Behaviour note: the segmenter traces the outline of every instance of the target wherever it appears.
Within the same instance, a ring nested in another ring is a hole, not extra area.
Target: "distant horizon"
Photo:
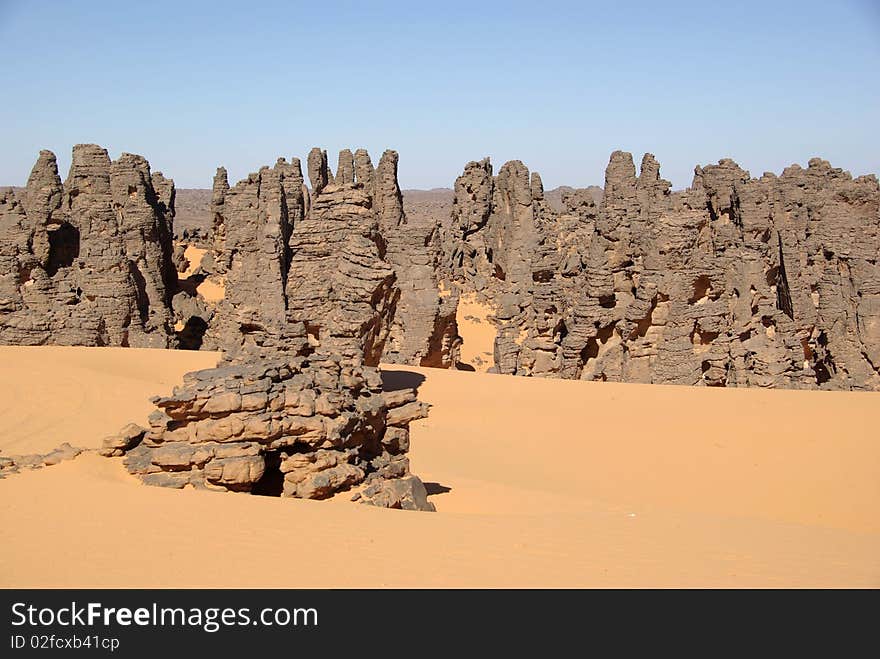
[[[644,152],[654,153],[675,190],[690,186],[694,167],[730,157],[754,177],[820,157],[856,176],[880,172],[880,4],[876,0],[744,2],[731,6],[684,0],[655,3],[639,0],[621,4],[551,0],[536,7],[513,0],[473,4],[454,0],[427,9],[415,3],[302,3],[271,0],[253,7],[220,0],[182,3],[165,0],[125,6],[106,0],[79,3],[0,0],[0,54],[8,64],[0,73],[5,98],[0,107],[0,183],[22,186],[41,148],[54,150],[64,177],[74,143],[98,143],[116,157],[123,151],[141,154],[182,188],[206,188],[217,166],[226,166],[233,184],[280,156],[304,158],[312,146],[326,148],[333,164],[340,148],[368,148],[375,163],[386,147],[400,152],[400,183],[406,190],[450,187],[467,162],[490,156],[495,167],[515,158],[541,174],[546,187],[602,185],[609,156],[616,149],[632,152],[637,167]]]
[[[817,153],[803,162],[792,162],[778,170],[763,170],[758,174],[750,170],[741,163],[731,158],[755,180],[768,173],[778,176],[787,168],[796,165],[806,169],[811,158],[820,158],[829,162],[832,167],[848,172],[854,179],[866,175],[880,176],[880,171],[856,172]],[[177,190],[211,190],[213,178],[216,168],[206,177],[205,185],[180,185],[172,170],[156,166],[150,159],[149,154],[139,153],[149,161],[152,173],[161,172],[164,176],[173,180]],[[405,176],[403,169],[404,155],[400,154],[399,177],[401,190],[427,192],[438,190],[453,190],[455,180],[462,172],[467,163],[475,159],[465,160],[460,169],[446,185],[436,185],[429,187],[412,187],[404,184]],[[529,171],[541,175],[545,190],[550,191],[562,188],[586,188],[593,187],[604,188],[604,169],[600,181],[592,183],[588,182],[560,183],[556,185],[548,185],[541,171],[530,167],[528,162],[522,161]],[[47,149],[55,153],[60,179],[65,180],[70,169],[71,154],[64,158],[52,149]],[[229,182],[231,186],[265,166],[273,166],[279,157],[286,157],[289,162],[291,156],[278,156],[256,167],[238,179],[229,176]],[[0,187],[25,188],[31,167],[20,178],[20,182],[10,183],[0,183]],[[640,170],[641,159],[644,154],[632,153],[637,177]],[[721,156],[712,162],[695,163],[694,168],[715,165],[729,156]],[[331,173],[336,171],[336,154],[331,154],[328,149],[328,157]],[[672,182],[672,191],[679,191],[691,188],[692,178],[684,186],[679,186]],[[309,188],[305,156],[293,156],[300,158],[303,173]],[[111,160],[115,160],[123,153],[133,153],[124,149],[116,153],[107,150]],[[505,162],[497,162],[489,157],[495,174]],[[662,160],[654,153],[660,163],[660,178],[669,179],[664,174]],[[370,152],[371,159],[377,164],[379,158]],[[225,167],[228,171],[232,169],[229,165],[218,165],[217,167]],[[33,163],[37,161],[38,151],[34,156]]]

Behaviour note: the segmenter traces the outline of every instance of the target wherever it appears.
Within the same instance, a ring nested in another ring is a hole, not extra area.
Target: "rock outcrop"
[[[395,271],[400,292],[393,324],[383,357],[386,362],[445,368],[455,366],[460,340],[456,326],[457,291],[440,291],[438,271],[442,256],[439,228],[436,222],[423,220],[411,223],[404,212],[402,195],[397,178],[399,157],[396,151],[384,151],[378,167],[372,173],[368,157],[361,167],[362,174],[370,177],[379,219],[379,227],[386,244],[386,257]]]
[[[437,272],[442,254],[436,222],[408,223],[397,178],[398,154],[387,150],[375,169],[366,150],[342,150],[336,175],[329,171],[326,152],[316,148],[309,153],[308,170],[313,192],[304,187],[299,160],[279,160],[273,168],[264,168],[230,189],[222,167],[215,178],[212,205],[214,217],[214,250],[204,268],[224,277],[226,295],[216,312],[204,346],[222,348],[229,354],[269,345],[296,353],[303,352],[303,340],[315,348],[345,356],[361,355],[369,366],[381,361],[443,367],[453,366],[459,340],[455,323],[456,295],[452,290],[441,295]]]
[[[13,474],[19,473],[23,470],[33,470],[56,465],[64,461],[73,459],[85,450],[65,442],[46,454],[6,455],[0,455],[0,479]]]
[[[288,324],[286,316],[287,304],[285,286],[290,265],[288,238],[291,232],[284,186],[286,177],[302,179],[289,171],[289,166],[279,161],[274,168],[264,167],[229,189],[224,170],[218,170],[214,190],[215,234],[213,264],[225,277],[225,295],[214,315],[214,320],[208,332],[208,345],[224,350],[230,359],[242,352],[257,352],[265,348],[280,351],[302,352],[305,342],[305,333],[302,324]]]
[[[313,190],[308,214],[293,230],[289,241],[290,263],[284,291],[287,301],[287,324],[303,326],[312,346],[326,352],[349,357],[360,356],[366,364],[374,366],[379,363],[390,329],[399,295],[395,272],[386,259],[386,243],[380,231],[380,217],[376,210],[371,185],[362,181],[339,183],[326,168],[326,153],[318,160],[314,149],[309,159]],[[322,180],[331,182],[316,187]]]
[[[54,154],[42,151],[22,196],[8,189],[0,198],[0,343],[27,345],[51,344],[97,346],[173,347],[176,343],[172,320],[171,300],[177,284],[173,258],[173,182],[158,174],[152,175],[146,159],[127,153],[111,163],[106,151],[95,145],[76,145],[68,178],[62,186]]]
[[[157,398],[148,431],[131,426],[105,442],[104,455],[124,454],[127,467],[149,484],[176,487],[192,486],[317,499],[362,486],[356,497],[365,504],[433,511],[421,483],[408,468],[409,423],[428,412],[412,390],[384,392],[378,366],[391,331],[400,294],[395,270],[386,259],[387,245],[381,231],[385,216],[395,212],[393,203],[377,199],[387,190],[374,179],[367,152],[342,152],[336,178],[328,171],[326,153],[315,148],[307,159],[313,194],[305,190],[299,161],[279,160],[273,168],[265,167],[229,189],[223,169],[217,172],[212,203],[215,230],[211,268],[224,277],[225,295],[217,306],[206,340],[225,352],[219,367],[191,373],[171,396]],[[396,189],[396,160],[384,177],[385,186]]]
[[[451,216],[443,222],[426,216],[408,219],[397,179],[398,153],[386,150],[375,168],[365,149],[340,151],[335,177],[325,150],[313,149],[306,160],[309,190],[298,159],[280,159],[230,188],[225,169],[218,168],[211,197],[211,250],[184,282],[176,274],[187,265],[186,250],[174,247],[175,185],[139,156],[124,154],[113,163],[100,146],[77,145],[68,179],[62,184],[52,152],[42,151],[25,189],[0,191],[0,343],[220,348],[233,363],[250,355],[294,358],[323,353],[375,367],[380,361],[455,368],[461,344],[455,317],[460,291],[495,310],[494,371],[529,376],[703,385],[875,390],[880,388],[880,193],[875,176],[854,177],[820,159],[755,179],[730,159],[696,169],[691,188],[673,193],[653,155],[646,153],[637,171],[630,153],[612,153],[603,190],[559,188],[549,200],[539,177],[518,161],[507,162],[495,175],[489,159],[469,163],[455,184]],[[201,294],[205,280],[217,294],[210,300]]]
[[[696,170],[692,187],[682,192],[671,192],[653,155],[645,154],[638,176],[630,154],[616,151],[611,157],[600,205],[588,190],[563,192],[564,212],[555,212],[544,200],[540,180],[517,161],[506,164],[494,178],[488,160],[469,163],[457,181],[453,214],[445,228],[444,275],[491,303],[496,311],[495,370],[503,373],[564,378],[701,385],[880,390],[878,291],[880,287],[880,190],[875,176],[855,178],[821,160],[811,160],[806,170],[794,165],[778,176],[767,174],[756,180],[729,159]]]
[[[363,485],[370,491],[364,502],[376,503],[376,496],[385,496],[386,507],[410,507],[423,486],[410,472],[405,454],[409,447],[408,423],[427,414],[426,405],[417,402],[414,390],[383,392],[379,371],[337,357],[278,357],[266,355],[246,363],[226,363],[219,367],[187,374],[182,385],[170,396],[154,398],[157,408],[150,417],[150,429],[129,428],[105,442],[105,454],[114,455],[121,449],[126,451],[125,466],[148,484],[181,488],[185,486],[301,498],[320,499]],[[433,506],[423,499],[418,509],[433,510]]]

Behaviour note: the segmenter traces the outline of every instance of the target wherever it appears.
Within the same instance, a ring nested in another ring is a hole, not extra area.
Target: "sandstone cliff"
[[[299,161],[281,159],[230,188],[222,167],[216,175],[212,200],[214,223],[212,254],[202,268],[206,275],[223,277],[224,295],[214,310],[205,343],[225,351],[220,367],[188,374],[183,387],[157,400],[149,431],[125,430],[105,443],[106,455],[126,454],[127,467],[149,484],[175,487],[192,486],[307,498],[325,498],[352,488],[358,501],[384,507],[433,510],[421,481],[408,471],[408,423],[428,413],[411,388],[383,393],[377,367],[393,329],[418,312],[411,301],[404,312],[397,306],[402,297],[386,239],[404,221],[397,182],[396,153],[388,151],[375,172],[365,151],[342,151],[336,177],[328,170],[326,153],[314,148],[307,161],[312,193],[305,189]],[[439,298],[433,268],[425,277]],[[400,259],[414,251],[401,246]]]
[[[177,341],[172,327],[171,299],[177,284],[173,260],[173,182],[158,174],[152,175],[146,159],[127,153],[111,163],[106,151],[95,145],[76,145],[68,178],[62,185],[53,153],[42,151],[22,195],[8,189],[0,198],[0,343],[29,345],[52,344],[98,346],[173,347]]]
[[[672,193],[653,154],[644,155],[638,176],[630,153],[614,152],[607,167],[604,194],[598,205],[589,190],[563,193],[564,212],[556,212],[545,202],[540,179],[517,160],[504,165],[495,177],[488,160],[469,163],[456,183],[452,216],[445,226],[443,274],[468,291],[475,291],[494,306],[496,319],[495,370],[502,373],[569,378],[698,385],[880,390],[878,291],[880,287],[880,190],[875,176],[855,178],[822,160],[812,159],[807,170],[796,166],[755,179],[730,160],[697,169],[690,189]]]

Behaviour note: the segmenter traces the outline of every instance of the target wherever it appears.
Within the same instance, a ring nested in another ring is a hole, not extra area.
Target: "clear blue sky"
[[[857,175],[880,170],[880,0],[809,0],[618,2],[350,2],[165,2],[70,2],[0,0],[0,184],[23,184],[40,148],[55,150],[65,177],[73,143],[96,142],[108,148],[114,158],[122,151],[141,153],[181,187],[209,187],[216,165],[225,165],[235,181],[280,156],[303,155],[316,144],[334,154],[342,147],[367,147],[376,163],[383,149],[396,148],[401,154],[400,177],[403,187],[450,186],[467,161],[490,155],[496,167],[515,157],[542,174],[546,186],[600,184],[612,149],[654,153],[676,188],[690,184],[694,165],[732,156],[755,176],[820,155]]]

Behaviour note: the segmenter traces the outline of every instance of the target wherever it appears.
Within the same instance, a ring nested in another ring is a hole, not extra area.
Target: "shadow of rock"
[[[198,294],[197,289],[204,281],[207,277],[203,274],[194,274],[185,279],[178,278],[178,285],[179,289],[186,292],[193,297],[197,297]]]
[[[177,332],[180,350],[199,350],[202,345],[204,336],[208,328],[208,324],[205,320],[198,316],[192,316],[186,323],[183,329]]]
[[[425,376],[416,372],[406,371],[387,371],[383,370],[381,373],[384,392],[410,389],[414,389],[418,392],[419,387],[426,380]]]
[[[425,482],[424,484],[426,491],[429,496],[434,495],[443,494],[451,491],[452,487],[445,486],[435,482]]]

